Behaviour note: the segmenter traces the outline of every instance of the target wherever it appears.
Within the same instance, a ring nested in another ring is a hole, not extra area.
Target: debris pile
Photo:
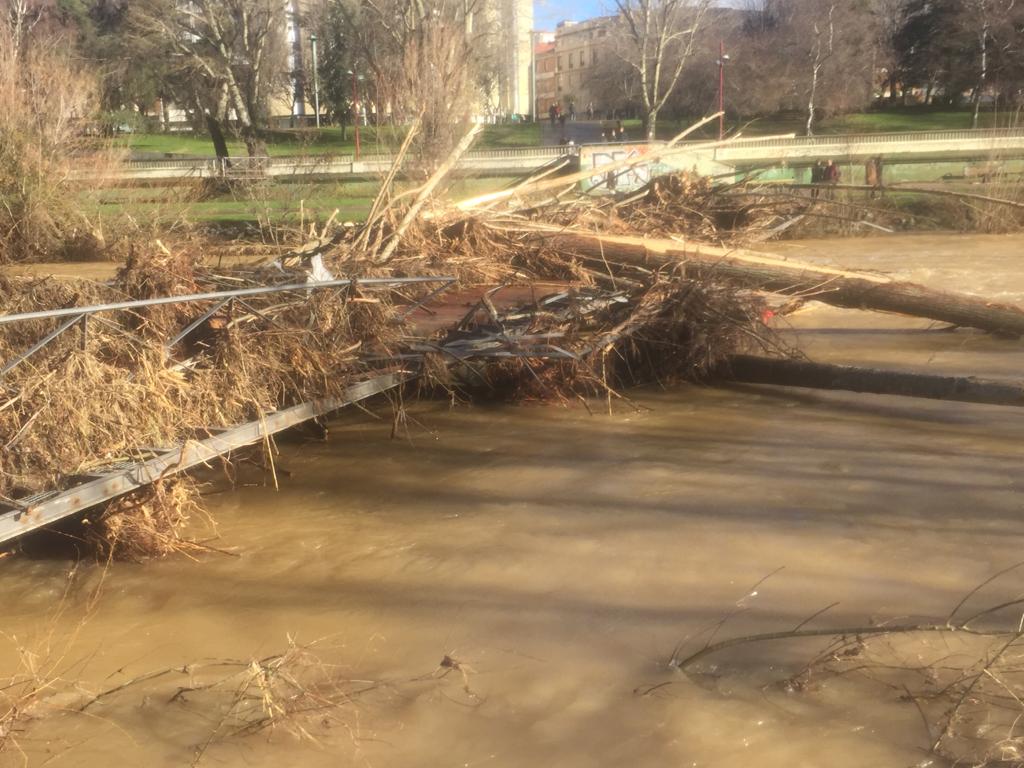
[[[43,347],[20,359],[36,342],[69,321],[66,316],[0,324],[0,354],[9,368],[0,380],[0,497],[10,502],[38,491],[66,488],[108,463],[138,459],[146,449],[175,445],[207,432],[259,418],[268,411],[338,393],[367,367],[359,359],[366,350],[384,355],[403,331],[386,292],[370,292],[355,285],[310,290],[300,289],[236,297],[226,300],[161,304],[98,312],[79,320],[74,314],[68,327]],[[9,277],[0,283],[0,292],[8,314],[251,288],[306,284],[305,271],[264,268],[219,273],[197,267],[193,258],[156,251],[133,258],[109,285]]]

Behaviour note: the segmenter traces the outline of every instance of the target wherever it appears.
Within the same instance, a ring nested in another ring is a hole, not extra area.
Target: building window
[[[585,53],[581,51],[580,54],[580,67],[584,67],[585,65]]]
[[[563,60],[561,56],[559,56],[557,60],[557,68],[560,72],[561,71],[563,67]]]
[[[598,62],[598,53],[596,50],[591,52],[591,65],[596,65]]]
[[[569,56],[569,67],[571,70],[574,66],[575,62],[575,53],[570,53]]]

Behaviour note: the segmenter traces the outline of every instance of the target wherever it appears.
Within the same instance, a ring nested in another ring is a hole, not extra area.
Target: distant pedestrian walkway
[[[592,121],[578,120],[574,121],[566,120],[564,124],[565,139],[576,144],[592,144],[601,142],[602,121]],[[548,119],[542,123],[542,143],[546,146],[555,146],[562,143],[563,135],[563,126],[556,122],[553,127]]]

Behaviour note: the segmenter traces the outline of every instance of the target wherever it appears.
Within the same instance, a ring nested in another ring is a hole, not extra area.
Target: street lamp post
[[[352,81],[352,109],[355,133],[355,159],[359,161],[361,148],[360,143],[360,117],[357,102],[358,95],[357,88],[357,76],[354,70],[347,71],[351,75]]]
[[[321,126],[321,119],[319,95],[317,41],[317,36],[313,33],[310,37],[312,52],[313,75],[314,83],[314,93],[315,123],[318,130]]]
[[[719,122],[719,140],[721,141],[724,137],[724,75],[726,62],[729,61],[729,57],[725,52],[724,45],[724,41],[720,41],[720,57],[718,62],[720,71],[718,100]]]
[[[531,59],[531,111],[534,123],[538,122],[538,99],[537,95],[536,50],[536,30],[530,30],[530,37]]]

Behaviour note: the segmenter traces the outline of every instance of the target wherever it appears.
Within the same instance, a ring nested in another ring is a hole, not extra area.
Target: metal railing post
[[[75,314],[27,350],[4,364],[0,371],[1,378],[18,365],[33,355],[70,328],[80,322],[83,314]]]

